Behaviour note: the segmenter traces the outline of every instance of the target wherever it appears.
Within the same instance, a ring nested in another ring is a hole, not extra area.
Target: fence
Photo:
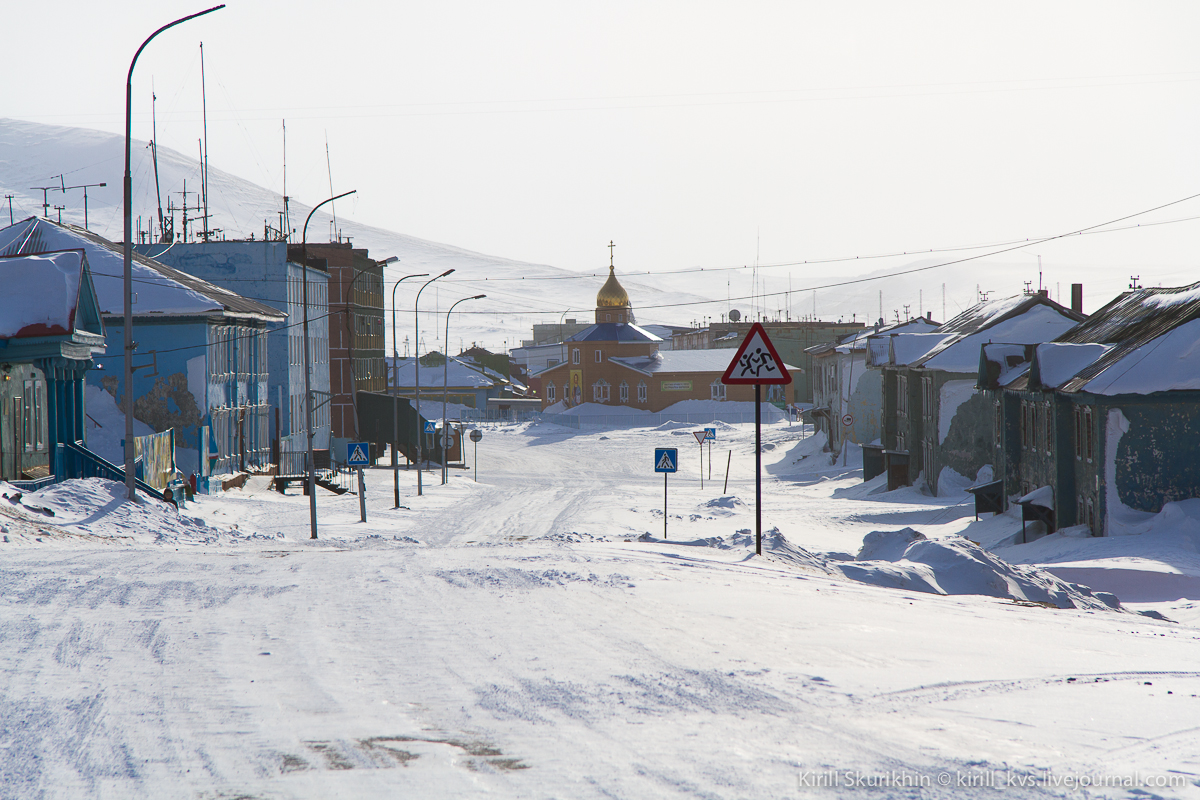
[[[143,467],[143,478],[146,483],[160,491],[166,489],[175,472],[175,443],[174,428],[163,432],[134,438],[135,458],[141,460]]]

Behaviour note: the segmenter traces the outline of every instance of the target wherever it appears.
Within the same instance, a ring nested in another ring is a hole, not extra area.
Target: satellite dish
[[[741,320],[741,312],[736,309],[731,309],[728,315],[730,321],[735,323]]]

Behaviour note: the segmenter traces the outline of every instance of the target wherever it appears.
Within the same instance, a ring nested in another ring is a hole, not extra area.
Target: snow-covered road
[[[270,493],[261,482],[184,509],[216,529],[180,525],[165,511],[122,520],[119,503],[102,514],[74,515],[65,494],[53,520],[6,508],[9,541],[0,545],[0,798],[83,797],[247,798],[480,797],[546,798],[1045,797],[1075,796],[1072,781],[1136,778],[1138,785],[1090,787],[1088,797],[1200,797],[1200,629],[1126,613],[1053,609],[989,597],[932,595],[854,583],[779,557],[755,557],[737,530],[753,527],[752,429],[721,430],[713,479],[699,489],[697,444],[672,430],[593,433],[525,426],[485,430],[477,484],[470,471],[453,470],[448,487],[432,471],[417,498],[413,472],[401,471],[403,509],[393,510],[390,470],[369,470],[367,525],[358,522],[358,498],[320,495],[320,540],[309,541],[307,497]],[[853,470],[833,466],[795,429],[775,425],[767,433],[764,524],[811,551],[855,553],[867,531],[913,526],[932,537],[963,531],[973,518],[961,503],[902,491],[868,498]],[[678,446],[683,470],[670,479],[670,542],[636,540],[645,531],[661,535],[662,477],[651,472],[654,446]],[[732,449],[729,500],[719,501],[726,454]],[[103,539],[74,535],[82,524]]]

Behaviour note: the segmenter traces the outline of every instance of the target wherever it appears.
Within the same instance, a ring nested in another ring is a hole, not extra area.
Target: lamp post
[[[133,500],[136,496],[134,465],[133,414],[134,408],[132,380],[133,373],[132,356],[135,346],[132,335],[132,188],[131,165],[131,115],[132,75],[136,62],[142,51],[158,34],[174,26],[226,7],[222,4],[197,13],[183,17],[161,27],[149,36],[136,51],[129,68],[126,87],[125,140],[125,165],[123,190],[124,232],[123,260],[124,270],[124,382],[125,398],[124,409],[126,421],[125,430],[125,474],[128,499]]]
[[[357,190],[352,190],[327,199],[313,208],[307,217],[302,232],[302,282],[303,322],[302,329],[305,385],[308,475],[307,485],[310,502],[310,539],[318,539],[316,510],[315,469],[313,446],[313,400],[311,388],[311,363],[309,337],[309,307],[307,283],[308,272],[306,238],[307,227],[314,213],[322,206],[347,195],[354,194]]]
[[[444,365],[442,420],[443,424],[442,455],[442,485],[447,484],[447,444],[449,437],[449,431],[446,416],[448,384],[449,341],[448,337],[450,313],[459,303],[469,300],[485,299],[485,293],[474,296],[460,299],[450,306],[447,312],[445,337],[446,351]]]
[[[392,464],[394,476],[394,507],[398,509],[400,504],[398,457],[397,452],[399,437],[399,422],[398,399],[399,390],[398,381],[398,349],[396,319],[396,289],[400,283],[409,278],[420,277],[427,277],[428,273],[407,275],[397,280],[393,287],[392,298],[392,315],[393,355],[392,373],[393,377],[393,406],[394,410],[393,429]]]
[[[414,304],[414,318],[415,342],[414,349],[416,410],[418,431],[417,442],[417,483],[418,497],[423,494],[421,461],[422,453],[422,442],[424,433],[420,428],[420,417],[419,346],[419,298],[424,289],[433,282],[454,272],[453,267],[424,283],[418,292]]]

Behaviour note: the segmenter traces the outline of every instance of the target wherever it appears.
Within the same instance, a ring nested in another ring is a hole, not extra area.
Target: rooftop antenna
[[[14,195],[10,194],[6,194],[5,198],[8,202],[9,209],[10,213],[10,225],[15,224],[14,219],[13,213],[12,202]]]
[[[290,198],[287,194],[286,187],[286,122],[285,118],[282,122],[283,152],[283,190],[284,218],[283,222],[284,228],[283,232],[284,236],[284,241],[290,241],[291,228],[290,223],[289,202]]]
[[[48,218],[48,212],[50,205],[48,202],[48,191],[53,190],[59,190],[61,187],[51,186],[46,187],[30,187],[31,190],[39,190],[43,191],[43,218]]]
[[[1031,287],[1031,281],[1027,280],[1023,281],[1024,285],[1024,295],[1028,296],[1032,294]]]
[[[164,222],[157,157],[156,110],[156,96],[152,89],[152,139],[150,143],[155,178],[158,218],[160,229],[159,243],[170,243]]]
[[[327,131],[326,132],[326,138],[327,167],[330,189],[330,195],[334,194],[333,188],[331,167],[330,154]],[[335,205],[331,203],[330,208],[332,217],[331,230],[331,234],[337,234],[336,210]],[[340,243],[340,234],[337,239]]]
[[[53,207],[57,212],[57,218],[58,224],[62,225],[62,211],[66,207],[57,205]]]
[[[1041,257],[1042,256],[1038,255],[1039,272],[1038,289],[1039,295],[1041,292],[1043,287],[1042,272],[1042,264]]]
[[[1143,288],[1139,282],[1140,280],[1140,276],[1131,276],[1129,288],[1135,290]]]
[[[210,232],[208,223],[209,215],[208,192],[208,164],[206,95],[205,72],[204,65],[203,44],[201,40],[200,45],[200,60],[202,84],[202,103],[203,137],[201,172],[202,183],[201,194],[203,206],[203,240],[208,243],[210,236]]]
[[[88,199],[87,188],[106,187],[106,183],[102,182],[97,184],[89,184],[66,187],[64,186],[62,190],[64,193],[69,190],[76,189],[82,189],[84,193],[84,207],[85,221],[84,229],[88,230]]]

